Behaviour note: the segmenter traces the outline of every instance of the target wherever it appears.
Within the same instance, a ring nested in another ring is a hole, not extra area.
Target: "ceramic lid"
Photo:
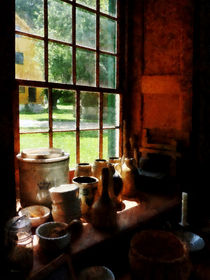
[[[64,155],[64,151],[60,149],[54,148],[32,148],[30,149],[24,149],[21,153],[21,157],[24,158],[39,159],[43,159],[56,158],[60,157]]]
[[[28,217],[25,216],[27,215],[22,215],[24,216],[16,216],[12,218],[7,222],[6,227],[6,231],[11,232],[17,232],[21,231],[28,232],[31,230],[31,223]]]
[[[39,148],[30,148],[22,150],[22,152],[17,155],[17,158],[20,160],[24,161],[41,162],[51,162],[63,160],[69,158],[69,154],[64,152],[62,149],[54,148],[49,148],[41,147]]]

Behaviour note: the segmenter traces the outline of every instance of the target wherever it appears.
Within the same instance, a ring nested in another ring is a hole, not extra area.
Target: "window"
[[[25,87],[20,86],[19,89],[19,93],[25,93]]]
[[[36,88],[29,87],[28,96],[28,101],[31,102],[36,102]]]
[[[24,62],[24,57],[23,53],[19,52],[16,52],[15,55],[15,63],[18,64],[22,64],[23,66]]]
[[[24,64],[21,68],[16,66],[16,79],[19,85],[19,94],[24,85],[28,90],[28,99],[20,94],[19,103],[20,111],[19,115],[20,123],[19,133],[20,137],[20,150],[25,148],[46,146],[60,148],[70,153],[70,167],[74,167],[77,162],[92,162],[97,158],[106,158],[119,155],[120,139],[120,102],[121,93],[119,89],[119,29],[118,0],[73,0],[16,0],[16,42],[16,52],[24,54]]]

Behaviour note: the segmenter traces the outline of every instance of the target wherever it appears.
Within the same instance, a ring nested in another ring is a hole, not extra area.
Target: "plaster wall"
[[[131,59],[130,67],[131,74],[129,80],[128,92],[131,93],[130,112],[130,121],[129,125],[131,134],[141,135],[143,128],[147,128],[156,133],[160,132],[166,138],[174,138],[180,141],[185,145],[189,145],[189,141],[192,128],[192,97],[193,51],[193,5],[192,0],[152,0],[138,1],[134,0],[132,4],[132,33],[130,45]]]

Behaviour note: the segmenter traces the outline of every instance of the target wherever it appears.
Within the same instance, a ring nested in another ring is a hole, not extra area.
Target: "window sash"
[[[69,132],[73,131],[76,132],[76,163],[80,162],[80,133],[84,130],[80,128],[80,91],[98,92],[100,97],[99,108],[99,129],[97,129],[99,132],[99,158],[103,157],[103,100],[104,93],[112,93],[121,95],[122,91],[119,86],[119,61],[120,57],[119,46],[119,6],[117,10],[118,14],[116,17],[100,12],[100,1],[96,0],[96,10],[75,2],[76,1],[60,0],[72,5],[72,42],[70,43],[48,38],[48,11],[47,0],[44,0],[44,36],[40,36],[24,32],[17,30],[15,31],[16,35],[21,35],[40,40],[44,42],[44,81],[36,81],[21,79],[16,79],[18,87],[21,86],[40,87],[48,89],[49,99],[48,97],[49,117],[49,131],[32,132],[34,133],[49,133],[49,147],[53,147],[53,133],[60,132],[53,129],[52,108],[52,89],[60,89],[75,90],[76,94],[76,129],[70,129],[65,132]],[[54,82],[49,82],[48,77],[49,77],[48,68],[48,46],[50,42],[66,45],[72,47],[72,83],[67,84]],[[96,49],[78,45],[76,43],[76,10],[77,6],[96,15]],[[93,52],[96,54],[96,86],[78,85],[76,79],[76,49],[81,49]],[[116,21],[117,30],[116,34],[117,48],[116,53],[100,50],[100,16]],[[116,72],[115,76],[116,82],[116,87],[112,88],[100,87],[100,71],[99,67],[100,55],[104,55],[109,55],[116,58]],[[118,126],[111,126],[105,130],[121,129],[121,125]],[[120,110],[120,125],[121,124],[122,114],[122,110]],[[31,132],[22,132],[19,134],[30,134]],[[119,146],[121,146],[122,138],[120,133],[120,140]],[[120,109],[122,106],[122,100],[120,97]],[[94,130],[86,128],[85,130]],[[118,152],[122,152],[120,148]]]

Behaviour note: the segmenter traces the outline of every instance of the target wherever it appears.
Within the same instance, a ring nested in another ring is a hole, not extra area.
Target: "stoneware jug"
[[[108,165],[109,171],[109,184],[108,188],[110,197],[112,200],[115,206],[117,211],[124,209],[121,197],[121,193],[123,185],[121,176],[119,174],[115,169],[113,164],[109,163]]]
[[[109,157],[109,163],[111,163],[114,167],[116,171],[120,174],[121,174],[122,159],[121,157]]]
[[[91,214],[91,223],[92,223],[94,227],[99,228],[103,230],[112,230],[116,228],[117,222],[117,218],[116,209],[109,195],[108,187],[109,181],[109,169],[107,168],[103,168],[102,171],[102,192],[98,200],[93,204]]]
[[[125,158],[123,164],[122,163],[122,168],[121,175],[123,183],[122,197],[125,198],[127,198],[134,197],[136,192],[136,186],[138,178],[138,174],[139,175],[135,159],[133,158]]]
[[[102,169],[108,166],[108,164],[107,160],[103,159],[95,159],[93,166],[93,176],[97,178],[98,180],[98,195],[100,196],[102,192]]]

